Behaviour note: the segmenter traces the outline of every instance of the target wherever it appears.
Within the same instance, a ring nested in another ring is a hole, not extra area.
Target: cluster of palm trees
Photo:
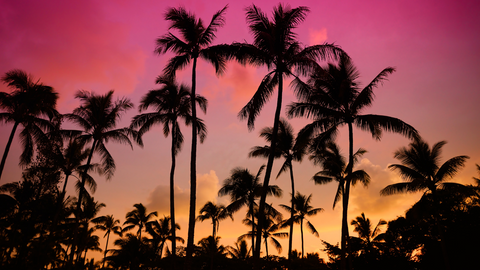
[[[212,45],[217,30],[224,25],[227,6],[215,13],[208,24],[183,8],[169,8],[165,15],[171,31],[156,40],[156,54],[175,53],[155,82],[161,87],[149,91],[140,101],[139,112],[128,127],[117,128],[120,117],[135,106],[127,97],[114,100],[113,90],[102,95],[80,90],[75,95],[81,105],[70,113],[62,115],[56,111],[57,94],[52,87],[44,85],[23,71],[13,70],[6,73],[1,79],[13,92],[0,92],[0,120],[13,126],[0,166],[0,179],[13,138],[19,125],[23,152],[20,158],[20,165],[28,166],[22,182],[1,186],[2,198],[9,206],[0,220],[6,224],[1,236],[10,241],[2,252],[7,262],[20,267],[27,256],[31,256],[33,245],[20,246],[12,245],[15,233],[19,234],[19,243],[40,242],[44,238],[60,251],[37,261],[38,265],[56,267],[60,265],[72,268],[84,259],[88,250],[99,250],[92,233],[94,228],[106,231],[107,242],[103,260],[129,268],[140,267],[141,262],[121,262],[129,251],[141,246],[154,253],[141,253],[161,259],[167,239],[171,242],[170,256],[185,255],[185,269],[193,269],[193,256],[199,254],[194,243],[195,221],[211,220],[213,225],[212,237],[201,240],[199,245],[210,251],[222,249],[217,234],[220,220],[230,217],[245,205],[248,209],[244,223],[252,229],[238,239],[251,241],[250,250],[245,242],[239,242],[236,248],[224,248],[222,254],[230,253],[232,257],[246,258],[250,252],[257,269],[263,241],[268,258],[267,239],[280,251],[281,246],[277,238],[289,237],[288,259],[293,260],[298,254],[293,248],[293,226],[300,223],[302,242],[301,257],[305,255],[303,243],[303,224],[317,237],[318,233],[307,218],[323,210],[310,205],[311,198],[295,190],[293,163],[307,157],[322,169],[312,177],[316,184],[338,183],[333,206],[342,201],[341,241],[339,250],[326,242],[328,254],[338,254],[340,269],[353,268],[349,259],[355,254],[355,243],[360,243],[367,254],[374,254],[372,240],[377,238],[378,231],[369,232],[370,223],[363,214],[352,223],[361,241],[350,237],[348,226],[348,208],[351,188],[359,183],[367,186],[371,179],[366,171],[353,169],[366,149],[354,149],[354,126],[369,133],[378,141],[384,131],[398,133],[412,140],[410,145],[397,151],[394,156],[402,163],[389,166],[406,181],[388,186],[381,191],[381,196],[404,192],[428,191],[423,197],[431,198],[433,208],[440,208],[443,199],[438,194],[451,189],[471,197],[479,194],[462,185],[446,182],[464,166],[467,156],[454,157],[440,166],[439,157],[444,142],[437,143],[430,149],[414,127],[395,117],[363,113],[374,101],[374,89],[385,82],[395,69],[391,67],[384,68],[366,87],[360,87],[359,73],[350,57],[338,46],[331,44],[304,46],[297,40],[295,31],[310,10],[302,6],[294,8],[279,3],[270,18],[254,4],[246,8],[246,19],[254,42]],[[265,128],[259,134],[269,145],[252,147],[249,157],[264,157],[267,161],[254,176],[247,168],[234,168],[217,194],[231,196],[229,206],[220,206],[210,202],[204,205],[197,217],[196,202],[196,160],[198,138],[202,143],[207,133],[206,125],[197,115],[197,106],[206,114],[207,100],[196,92],[196,68],[199,57],[212,63],[219,76],[226,70],[228,61],[237,61],[243,65],[266,66],[268,71],[251,99],[238,113],[239,119],[246,119],[248,128],[252,129],[266,102],[277,92],[273,126]],[[128,234],[114,242],[122,248],[113,252],[107,261],[108,242],[111,233],[120,234],[119,221],[110,216],[95,218],[95,214],[103,205],[94,201],[91,195],[97,186],[91,172],[112,178],[115,170],[115,162],[106,145],[110,141],[133,146],[133,142],[143,146],[142,136],[157,124],[162,125],[165,137],[171,136],[170,215],[156,221],[150,220],[157,212],[147,213],[145,207],[139,203],[127,216],[123,233],[138,226],[137,234]],[[190,204],[187,243],[184,251],[175,244],[183,240],[176,235],[174,193],[176,157],[184,142],[179,121],[192,128],[190,164]],[[291,183],[290,205],[281,205],[290,215],[285,219],[267,200],[267,195],[279,196],[282,192],[278,186],[270,185],[273,163],[276,158],[283,158],[284,162],[277,176],[289,171]],[[284,79],[292,77],[292,87],[298,99],[286,108],[288,118],[305,117],[311,121],[296,134],[287,120],[282,119]],[[433,216],[446,267],[450,265],[442,216],[439,209]],[[33,201],[41,199],[54,205],[44,222],[31,214],[25,216],[24,208],[33,211]],[[348,155],[343,157],[335,140],[342,126],[348,129]],[[190,86],[176,83],[176,72],[192,64],[192,81]],[[78,199],[65,198],[67,182],[71,175],[77,179]],[[15,227],[14,217],[32,222],[35,228]],[[61,128],[66,120],[81,128],[69,130]],[[66,226],[70,236],[59,236],[59,230]],[[37,194],[23,201],[26,191]],[[94,153],[98,155],[100,164],[92,163]],[[147,232],[152,238],[144,239],[142,231]],[[62,192],[57,186],[64,177]],[[288,226],[289,233],[278,231]],[[88,222],[97,224],[89,229]]]

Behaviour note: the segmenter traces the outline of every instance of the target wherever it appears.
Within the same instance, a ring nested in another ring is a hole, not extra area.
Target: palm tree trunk
[[[9,137],[9,139],[5,148],[5,149],[0,166],[0,180],[1,178],[8,154],[10,148],[13,140],[14,135],[19,124],[19,122],[15,122]]]
[[[171,157],[172,159],[170,175],[170,213],[172,241],[172,256],[175,257],[176,255],[176,233],[175,220],[175,216],[174,183],[174,175],[176,163],[175,147],[176,143],[176,121],[174,121],[172,125],[172,136]]]
[[[268,245],[267,238],[265,238],[265,243],[266,255],[267,261],[268,259]]]
[[[268,159],[265,175],[261,197],[259,207],[259,213],[264,213],[266,201],[267,189],[268,187],[274,160],[274,155],[276,148],[278,134],[278,129],[279,123],[282,104],[283,88],[283,74],[279,71],[277,74],[279,82],[278,88],[278,92],[276,108],[274,119],[274,123],[272,133],[272,137],[270,149],[270,153]],[[260,253],[262,233],[265,219],[264,215],[260,214],[258,220],[258,225],[256,239],[256,244],[255,253],[254,259],[258,260],[260,257]]]
[[[439,205],[436,194],[436,189],[432,189],[432,194],[434,202],[435,207],[434,208],[434,213],[435,221],[437,228],[439,236],[442,253],[445,266],[445,270],[451,270],[449,256],[447,250],[445,240],[444,231],[441,226],[440,221],[440,214],[438,210],[439,209]]]
[[[108,232],[107,235],[106,245],[104,255],[103,263],[102,265],[102,269],[106,268],[105,267],[105,261],[108,249],[108,245],[110,232]]]
[[[95,152],[95,148],[97,145],[97,141],[98,140],[94,139],[92,145],[87,161],[85,169],[82,176],[81,186],[77,203],[76,224],[73,233],[73,239],[71,251],[69,261],[70,268],[72,268],[73,267],[74,255],[76,252],[77,243],[78,239],[79,219],[79,215],[81,210],[81,203],[83,195],[83,189],[85,185],[86,178],[85,175],[87,174],[93,155],[94,150]]]
[[[301,229],[301,235],[302,251],[302,258],[304,258],[304,244],[303,229],[303,220],[302,218],[300,223]]]
[[[216,222],[212,217],[212,221],[213,227],[212,236],[215,241],[216,237]]]
[[[289,166],[290,168],[290,174],[292,191],[291,206],[290,221],[291,221],[290,225],[289,244],[288,256],[288,260],[291,260],[292,249],[293,241],[293,228],[294,222],[293,224],[294,208],[295,189],[294,180],[293,167],[291,161],[290,162]]]
[[[196,161],[197,139],[196,109],[196,104],[195,100],[196,94],[196,73],[197,57],[193,57],[192,78],[191,106],[192,112],[192,144],[191,153],[190,176],[190,201],[188,233],[186,255],[186,269],[189,270],[191,269],[191,260],[193,254],[194,242],[194,236],[196,208]]]
[[[251,215],[252,221],[252,233],[251,237],[252,245],[251,247],[252,257],[254,256],[255,244],[255,231],[254,214],[254,204],[253,199],[252,199],[249,204],[249,210]]]

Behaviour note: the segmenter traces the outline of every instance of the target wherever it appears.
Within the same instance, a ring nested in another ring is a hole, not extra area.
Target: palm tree
[[[340,56],[338,65],[330,64],[325,68],[318,67],[316,71],[311,74],[307,84],[298,80],[294,81],[300,101],[290,105],[288,112],[289,116],[304,116],[313,118],[313,123],[309,124],[300,131],[301,135],[308,137],[312,134],[317,133],[316,140],[320,145],[327,141],[333,141],[337,134],[340,126],[348,125],[349,151],[349,158],[346,169],[347,176],[352,173],[354,163],[353,142],[353,125],[372,134],[373,138],[380,140],[383,130],[399,133],[409,138],[418,136],[417,131],[411,126],[399,119],[387,116],[371,114],[360,114],[364,109],[372,105],[374,98],[373,90],[387,79],[387,76],[396,70],[391,67],[385,68],[365,87],[361,89],[358,81],[359,73],[348,55],[344,53]],[[348,205],[351,180],[346,178],[343,193],[343,215],[341,247],[342,251],[342,269],[346,268],[345,256],[348,231]]]
[[[354,226],[354,232],[357,232],[360,240],[361,240],[364,251],[368,257],[373,256],[373,258],[376,258],[376,254],[372,254],[378,247],[379,243],[383,236],[381,232],[380,226],[387,225],[387,222],[381,218],[375,227],[372,232],[372,225],[370,219],[366,218],[364,213],[360,214],[362,215],[356,217],[355,219],[351,221],[351,225]]]
[[[131,211],[126,214],[126,220],[123,225],[127,225],[122,230],[122,232],[128,231],[138,226],[137,235],[138,239],[141,240],[141,235],[142,229],[146,227],[151,222],[153,222],[149,220],[154,217],[157,217],[157,212],[155,211],[147,214],[147,210],[145,206],[143,204],[139,203],[140,204],[134,204],[135,209]]]
[[[95,218],[90,221],[95,224],[96,224],[94,228],[98,230],[104,231],[106,232],[104,236],[104,239],[106,236],[106,246],[105,248],[102,269],[105,268],[105,261],[108,250],[108,247],[109,237],[111,233],[115,234],[121,237],[122,235],[122,229],[120,225],[119,227],[120,222],[118,219],[114,219],[113,215],[105,215],[107,216],[102,216]]]
[[[401,164],[395,164],[389,165],[389,168],[398,172],[405,182],[392,184],[379,191],[381,195],[390,195],[400,193],[405,193],[424,192],[424,197],[427,192],[431,193],[434,204],[438,209],[438,201],[437,194],[438,190],[453,188],[463,188],[463,185],[455,182],[446,182],[448,179],[453,178],[458,171],[464,166],[466,161],[469,157],[464,155],[451,158],[441,165],[439,163],[442,148],[446,143],[444,140],[434,144],[431,149],[428,144],[421,138],[417,138],[409,144],[408,148],[403,146],[393,154],[396,159],[400,160]],[[443,230],[440,226],[441,218],[438,211],[434,214],[438,229],[439,236],[446,268],[450,268]]]
[[[277,179],[283,172],[290,171],[291,187],[292,191],[291,208],[294,209],[294,198],[295,190],[293,168],[292,161],[301,161],[305,153],[308,144],[306,140],[299,139],[299,137],[295,138],[292,127],[285,119],[281,119],[279,125],[277,147],[275,153],[275,158],[283,157],[285,160],[277,176]],[[254,146],[249,154],[250,157],[263,157],[268,159],[270,152],[270,146],[266,145],[264,146]],[[272,127],[268,127],[261,130],[260,136],[264,138],[267,142],[271,142],[273,129]],[[293,237],[293,223],[290,224],[288,259],[291,260]],[[291,212],[290,220],[293,220],[293,212]]]
[[[216,233],[219,229],[219,225],[220,221],[229,217],[233,220],[233,218],[232,214],[225,206],[221,205],[217,205],[210,201],[204,205],[200,211],[200,214],[197,218],[197,220],[202,222],[208,219],[212,220],[213,229],[212,234],[213,239],[216,239]]]
[[[254,39],[253,44],[243,43],[234,43],[233,45],[236,49],[233,57],[243,64],[248,63],[257,66],[266,66],[270,71],[263,79],[252,99],[245,105],[239,113],[240,119],[247,119],[249,129],[253,129],[256,118],[265,104],[274,92],[275,86],[278,89],[271,144],[271,152],[269,156],[263,185],[266,189],[269,183],[275,151],[282,104],[283,90],[283,78],[289,76],[296,76],[293,71],[306,75],[311,68],[316,65],[314,57],[324,59],[328,56],[338,54],[339,49],[332,45],[317,45],[303,48],[297,40],[294,30],[304,20],[309,9],[304,6],[293,8],[280,4],[274,8],[272,21],[256,6],[252,5],[246,9],[246,19]],[[259,259],[261,234],[258,232],[254,258]],[[261,213],[265,208],[266,193],[263,193],[259,203]],[[263,218],[259,222],[259,226],[263,227]]]
[[[44,138],[44,131],[49,131],[52,127],[50,121],[42,117],[47,117],[51,119],[58,114],[55,108],[58,97],[58,93],[51,87],[34,80],[32,76],[17,68],[6,73],[1,79],[9,87],[13,89],[12,93],[0,92],[0,122],[13,123],[13,127],[6,145],[0,166],[0,180],[2,174],[11,144],[15,133],[19,125],[23,126],[23,130],[20,133],[20,137],[23,147],[23,151],[20,158],[20,164],[25,165],[31,162],[34,150],[34,144]]]
[[[169,29],[175,29],[179,31],[182,37],[181,39],[170,32],[167,34],[157,39],[155,52],[159,54],[163,54],[169,51],[176,53],[177,55],[171,58],[164,70],[165,75],[174,79],[176,71],[185,67],[192,61],[192,73],[191,96],[196,97],[196,71],[197,61],[199,57],[211,62],[215,67],[217,74],[220,74],[224,72],[226,65],[225,57],[217,54],[215,49],[210,47],[211,43],[215,37],[215,33],[219,27],[223,26],[225,21],[224,16],[227,6],[214,14],[208,26],[205,26],[203,20],[197,18],[183,8],[169,8],[164,18],[171,23]],[[192,123],[192,140],[190,178],[190,204],[189,223],[187,245],[187,257],[188,259],[187,268],[189,268],[194,245],[195,208],[196,198],[196,174],[197,124],[194,120]],[[191,103],[192,119],[197,119],[195,100],[191,99]]]
[[[264,241],[265,245],[266,257],[268,258],[269,255],[268,250],[268,240],[270,240],[270,243],[274,246],[278,253],[281,253],[282,247],[280,243],[276,238],[283,238],[288,237],[288,233],[284,232],[278,232],[281,228],[283,218],[281,213],[277,210],[271,205],[267,205],[263,215],[265,217],[265,221],[266,226],[262,229],[262,237]],[[243,240],[246,238],[254,238],[258,232],[252,231],[240,236],[237,240]],[[250,224],[252,221],[247,218],[243,222],[247,225],[251,225],[258,228],[258,224]],[[260,215],[259,208],[255,208],[254,215],[257,216],[257,220],[260,220]]]
[[[154,221],[150,222],[146,228],[147,232],[151,235],[153,239],[151,240],[155,249],[155,254],[159,254],[159,257],[162,258],[165,243],[167,240],[172,242],[177,241],[184,243],[184,239],[173,235],[174,230],[171,227],[171,219],[167,216]],[[180,227],[178,223],[175,223],[176,230],[180,230]],[[176,250],[172,250],[171,255],[176,254]],[[168,252],[168,247],[167,250]]]
[[[115,170],[115,163],[113,158],[107,149],[105,143],[109,141],[113,141],[129,145],[134,148],[128,136],[133,135],[133,131],[129,128],[114,129],[120,119],[122,114],[133,107],[133,103],[128,99],[124,98],[113,101],[113,90],[110,91],[104,95],[98,95],[85,91],[78,91],[75,96],[83,103],[78,108],[74,109],[73,113],[64,115],[65,118],[70,120],[79,125],[83,128],[84,133],[76,138],[82,143],[92,142],[92,146],[87,161],[82,179],[81,186],[84,187],[86,179],[85,176],[87,171],[90,166],[93,155],[96,151],[101,157],[102,170],[106,175],[108,180],[112,177]],[[83,193],[81,188],[78,200],[78,207],[82,199]],[[138,144],[142,145],[140,138],[135,137]]]
[[[321,208],[314,208],[310,205],[312,194],[307,197],[298,192],[297,192],[293,199],[293,208],[286,205],[281,204],[280,206],[291,213],[292,213],[291,218],[285,221],[286,226],[295,223],[300,224],[301,231],[302,253],[302,259],[305,253],[304,250],[303,223],[304,220],[307,220],[307,228],[317,237],[319,236],[318,232],[310,221],[306,217],[315,215],[324,210]]]
[[[244,205],[248,207],[248,214],[251,218],[252,232],[255,232],[254,207],[256,205],[255,200],[261,196],[262,185],[260,183],[260,176],[265,166],[262,165],[256,175],[252,175],[248,169],[237,167],[232,170],[229,178],[225,179],[222,188],[218,191],[219,196],[230,195],[231,202],[227,207],[232,214],[237,211]],[[281,189],[276,185],[270,185],[267,190],[267,194],[280,197],[282,193]],[[255,238],[252,236],[252,257],[253,255],[253,250],[255,246]]]
[[[159,89],[149,91],[142,99],[139,108],[139,112],[152,108],[156,110],[153,112],[140,114],[133,118],[131,128],[139,128],[138,132],[138,136],[142,136],[154,125],[159,124],[163,124],[163,131],[166,138],[171,133],[172,140],[171,149],[171,158],[172,160],[170,174],[170,214],[171,228],[175,228],[175,208],[174,191],[175,188],[174,177],[176,162],[176,156],[181,149],[183,142],[183,135],[180,129],[178,120],[183,119],[188,125],[192,120],[191,115],[190,90],[184,85],[179,86],[173,81],[161,76],[157,78],[156,83],[163,86]],[[206,135],[206,126],[198,119],[198,130],[200,139],[202,143]],[[206,113],[207,102],[205,98],[197,95],[196,100],[201,109]],[[176,241],[172,241],[172,250],[176,251]],[[172,237],[176,239],[176,234],[175,229],[172,232]],[[171,253],[175,256],[175,252]]]
[[[352,187],[359,183],[366,187],[370,182],[370,176],[363,170],[357,170],[349,172],[347,170],[347,162],[345,157],[341,155],[339,147],[336,143],[330,141],[325,143],[325,145],[318,145],[315,141],[311,146],[311,154],[310,159],[313,160],[314,164],[322,164],[323,169],[315,174],[313,178],[315,184],[326,184],[334,181],[338,182],[338,185],[334,199],[333,208],[334,209],[337,203],[343,198],[342,203],[343,212],[348,206],[348,202],[345,198],[344,194],[346,182],[349,181]],[[353,164],[354,166],[367,151],[361,148],[353,155]],[[347,220],[344,219],[346,215],[342,215],[342,228],[346,226]],[[348,231],[346,232],[342,231],[342,239],[344,236],[349,239]],[[342,255],[344,254],[342,250]]]
[[[245,260],[249,258],[250,249],[248,247],[248,245],[246,241],[244,240],[236,240],[234,248],[233,246],[229,246],[227,247],[228,251],[228,254],[234,259],[241,260]]]

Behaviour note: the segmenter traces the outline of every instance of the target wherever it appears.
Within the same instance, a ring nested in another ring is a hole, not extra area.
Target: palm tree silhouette
[[[155,52],[159,54],[163,54],[169,51],[176,53],[177,55],[171,58],[164,70],[165,75],[174,79],[176,71],[183,68],[192,61],[192,76],[191,95],[196,98],[196,71],[197,61],[199,57],[211,62],[215,67],[217,74],[220,74],[224,72],[226,65],[225,57],[218,54],[214,48],[209,47],[215,37],[215,33],[219,27],[223,26],[225,21],[224,16],[227,6],[222,9],[214,14],[210,23],[205,27],[203,20],[197,18],[182,7],[178,8],[169,8],[165,16],[166,21],[170,21],[170,25],[169,29],[177,29],[181,34],[183,40],[170,32],[156,40],[157,45]],[[193,252],[194,240],[196,189],[196,169],[197,131],[197,124],[194,120],[192,123],[192,139],[190,181],[190,204],[189,223],[187,243],[187,268],[190,268],[191,257]],[[191,104],[192,118],[197,119],[195,100],[191,98]]]
[[[239,112],[240,119],[247,119],[247,124],[250,130],[254,128],[254,123],[261,110],[273,93],[277,86],[277,97],[272,134],[271,147],[271,153],[268,159],[264,183],[265,189],[269,183],[277,140],[277,136],[281,112],[283,92],[283,78],[289,76],[296,76],[293,71],[305,75],[316,64],[314,58],[320,58],[324,59],[328,56],[338,53],[339,49],[332,45],[316,45],[303,48],[297,40],[294,30],[304,20],[309,9],[303,6],[293,8],[280,4],[274,8],[272,21],[256,6],[252,5],[246,9],[246,17],[249,28],[254,37],[253,43],[234,43],[233,57],[243,64],[247,63],[257,66],[265,66],[270,70],[264,78],[251,100]],[[260,246],[261,234],[258,232],[254,258],[260,258]],[[266,194],[263,193],[260,200],[260,212],[265,209]],[[263,227],[263,220],[259,219],[259,226]]]
[[[97,217],[91,220],[92,223],[96,224],[94,228],[97,230],[105,231],[104,239],[106,236],[106,244],[105,248],[103,261],[102,265],[102,269],[105,268],[106,254],[107,256],[109,238],[111,233],[115,234],[121,237],[122,235],[122,229],[120,225],[119,226],[120,222],[119,220],[114,218],[113,215],[105,215],[107,216],[103,216]]]
[[[347,170],[347,166],[346,158],[341,155],[338,145],[331,141],[329,141],[323,146],[319,146],[314,143],[311,148],[311,154],[310,159],[313,160],[314,164],[322,164],[323,169],[315,174],[313,178],[315,184],[326,184],[334,181],[338,182],[338,185],[333,204],[333,210],[339,200],[343,198],[342,203],[343,212],[348,206],[344,194],[346,182],[349,181],[352,187],[359,183],[360,183],[367,187],[370,181],[370,176],[363,170],[357,170],[349,172]],[[357,163],[360,157],[368,151],[360,148],[353,156],[353,166]],[[346,216],[342,214],[342,229],[348,221],[344,219]],[[346,233],[345,237],[349,239],[348,231],[346,232],[342,231],[342,238],[344,237],[344,233]]]
[[[238,240],[235,242],[235,246],[229,246],[227,247],[228,253],[229,254],[231,258],[239,260],[245,260],[249,258],[250,249],[248,247],[248,245],[246,241],[244,240]]]
[[[167,216],[154,221],[150,222],[146,228],[147,232],[151,235],[153,239],[151,240],[154,248],[155,248],[155,255],[159,254],[159,257],[162,258],[164,247],[166,241],[178,241],[184,244],[184,239],[180,237],[175,236],[175,239],[173,236],[173,231],[171,227],[171,219]],[[180,230],[180,227],[178,223],[175,223],[176,230]],[[175,254],[177,250],[172,250],[171,255]],[[167,250],[168,252],[168,247]]]
[[[298,192],[297,192],[293,199],[293,208],[289,206],[281,204],[280,206],[292,214],[290,218],[283,223],[286,225],[295,224],[300,224],[301,231],[302,253],[302,259],[305,253],[304,250],[303,224],[303,220],[307,220],[307,226],[312,233],[317,237],[319,236],[318,232],[310,221],[306,217],[315,215],[324,210],[321,208],[314,208],[310,205],[312,194],[307,197]]]
[[[400,193],[405,193],[424,192],[424,197],[427,192],[431,193],[434,204],[438,209],[438,201],[437,194],[438,190],[453,188],[463,188],[463,185],[455,182],[446,182],[447,179],[453,178],[458,171],[464,167],[466,161],[469,157],[464,155],[451,158],[441,165],[439,164],[442,148],[447,142],[441,141],[435,144],[430,148],[428,144],[421,138],[417,138],[406,147],[402,147],[395,152],[394,157],[402,163],[389,165],[389,168],[398,172],[405,182],[392,184],[379,191],[381,195],[390,195]],[[443,229],[440,226],[440,216],[438,210],[434,215],[440,237],[440,241],[446,268],[450,269],[448,254],[446,247]]]
[[[135,209],[131,211],[126,214],[126,220],[123,225],[127,225],[122,230],[122,232],[128,231],[136,227],[138,227],[137,234],[138,239],[141,240],[141,234],[142,230],[152,222],[154,222],[150,220],[154,217],[157,217],[157,213],[156,211],[148,213],[146,208],[143,204],[139,203],[140,204],[134,204]]]
[[[292,191],[291,208],[294,209],[294,202],[295,190],[293,168],[292,161],[301,161],[306,151],[306,149],[309,141],[300,139],[295,137],[292,126],[284,119],[281,119],[279,123],[278,137],[278,141],[275,153],[275,158],[283,157],[285,160],[277,176],[277,179],[283,172],[290,171],[291,187]],[[270,151],[270,146],[266,145],[264,146],[254,146],[249,154],[250,157],[261,157],[268,158]],[[264,138],[267,142],[271,142],[273,129],[272,127],[268,127],[261,130],[260,136]],[[293,236],[293,223],[290,224],[288,259],[291,259]],[[293,212],[291,212],[290,220],[293,220]]]
[[[330,64],[325,68],[319,67],[310,76],[308,82],[304,83],[297,79],[294,82],[300,101],[290,105],[288,111],[289,116],[304,116],[313,118],[313,122],[302,129],[299,134],[308,137],[312,134],[319,133],[315,139],[317,145],[321,145],[328,141],[332,141],[338,133],[338,128],[347,124],[349,135],[349,158],[346,169],[346,175],[351,174],[354,165],[353,140],[353,125],[371,133],[374,139],[381,140],[382,130],[399,133],[411,139],[418,135],[417,131],[411,126],[399,119],[387,116],[371,114],[360,114],[364,109],[372,105],[374,98],[373,89],[386,80],[388,75],[396,70],[391,67],[385,68],[365,87],[361,89],[358,81],[359,73],[348,55],[344,52],[340,57],[338,65]],[[345,179],[343,194],[343,215],[341,247],[342,251],[342,269],[346,269],[345,253],[348,231],[348,205],[351,179]]]
[[[232,213],[228,211],[228,210],[225,206],[221,205],[217,205],[210,201],[209,201],[201,208],[199,217],[197,215],[197,220],[202,222],[208,219],[212,220],[213,229],[212,234],[213,239],[216,239],[216,233],[217,233],[219,229],[219,225],[220,221],[229,217],[233,220],[233,218]]]
[[[135,133],[129,128],[114,129],[120,119],[122,114],[133,107],[133,103],[128,99],[124,98],[113,101],[113,89],[104,95],[98,95],[85,91],[78,91],[75,96],[83,103],[78,108],[74,109],[73,113],[64,115],[65,118],[77,124],[83,128],[83,134],[77,137],[80,143],[86,143],[92,141],[92,146],[90,151],[82,178],[81,186],[84,187],[86,179],[85,176],[95,152],[99,153],[101,157],[102,171],[110,179],[113,175],[115,168],[115,163],[113,158],[107,149],[105,143],[109,141],[113,141],[127,144],[133,147],[129,137]],[[78,200],[78,206],[81,204],[83,193],[81,188]],[[142,145],[141,139],[135,136],[137,144]]]
[[[13,89],[12,93],[0,92],[0,109],[3,109],[0,113],[0,122],[13,123],[13,127],[8,140],[0,165],[0,180],[2,175],[8,153],[16,131],[19,125],[23,126],[23,130],[20,133],[20,138],[22,143],[23,149],[20,159],[20,164],[25,165],[31,162],[34,150],[34,144],[45,138],[44,131],[50,131],[53,127],[51,122],[43,117],[47,117],[51,120],[54,116],[58,115],[56,108],[56,103],[58,98],[58,94],[52,87],[44,85],[38,81],[34,81],[33,77],[24,71],[18,69],[14,69],[6,73],[1,79],[9,87]]]
[[[386,225],[388,223],[381,218],[375,227],[372,232],[372,225],[369,218],[367,218],[363,212],[361,215],[356,217],[355,219],[351,221],[351,225],[354,226],[354,232],[358,233],[359,239],[363,247],[363,251],[367,257],[373,257],[373,259],[377,259],[377,254],[373,252],[375,252],[379,247],[384,236],[381,232],[380,226]]]
[[[139,110],[141,112],[150,108],[156,109],[155,111],[134,116],[131,125],[132,129],[138,128],[138,136],[143,136],[154,125],[159,124],[163,124],[163,131],[166,138],[170,133],[172,138],[171,149],[171,157],[172,161],[170,173],[170,217],[172,232],[172,237],[176,239],[175,222],[175,208],[174,191],[175,187],[174,178],[176,162],[176,156],[181,149],[184,137],[180,129],[178,120],[181,119],[187,124],[192,123],[191,110],[191,98],[189,89],[183,85],[178,85],[170,79],[161,76],[157,78],[156,83],[162,85],[161,89],[151,90],[142,98]],[[198,134],[200,139],[202,143],[206,135],[206,127],[200,119],[197,119]],[[207,100],[197,94],[196,101],[205,114],[207,106]],[[176,241],[172,241],[172,251],[176,251]],[[171,253],[176,256],[175,252]]]
[[[231,202],[227,207],[229,212],[233,213],[239,210],[244,205],[248,207],[248,211],[247,215],[251,217],[252,232],[255,232],[254,207],[256,205],[255,200],[261,196],[261,191],[263,187],[260,183],[260,176],[265,166],[262,165],[256,175],[252,175],[248,169],[237,167],[232,170],[229,178],[225,179],[222,188],[218,191],[219,196],[230,195]],[[267,190],[267,194],[280,197],[282,193],[281,189],[276,185],[270,185]],[[255,238],[252,236],[252,257],[253,255],[253,250],[255,246]]]

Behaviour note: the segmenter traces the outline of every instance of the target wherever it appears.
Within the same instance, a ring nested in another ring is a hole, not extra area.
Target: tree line
[[[1,121],[13,125],[0,166],[0,178],[13,139],[18,128],[23,150],[19,164],[25,167],[20,181],[2,185],[1,241],[2,265],[8,269],[222,269],[230,266],[236,269],[315,269],[430,269],[434,266],[446,269],[472,266],[474,254],[464,248],[470,239],[480,239],[474,225],[478,223],[479,195],[477,186],[466,186],[449,181],[465,164],[468,156],[456,156],[440,164],[440,154],[445,142],[439,142],[430,147],[414,127],[395,117],[362,113],[374,102],[374,89],[382,85],[396,69],[386,67],[364,87],[360,87],[359,72],[346,52],[334,44],[303,46],[296,38],[295,30],[306,17],[310,9],[279,4],[270,18],[255,5],[246,8],[246,19],[254,42],[212,45],[217,30],[224,25],[227,6],[215,13],[208,24],[183,8],[168,8],[164,18],[170,23],[169,32],[156,40],[155,54],[175,53],[156,80],[160,88],[148,91],[140,100],[139,111],[128,127],[117,128],[120,117],[135,106],[128,98],[114,98],[113,90],[101,95],[86,91],[77,91],[75,96],[81,104],[70,113],[60,114],[56,109],[58,96],[53,87],[45,85],[22,70],[10,70],[1,79],[13,91],[0,93]],[[251,131],[264,105],[277,92],[273,126],[262,129],[260,136],[266,140],[267,146],[253,146],[248,156],[265,158],[267,162],[254,175],[246,168],[234,168],[219,191],[219,196],[230,196],[231,204],[224,206],[209,202],[196,211],[196,166],[197,144],[206,138],[206,124],[197,115],[197,106],[205,113],[209,102],[196,92],[196,66],[199,59],[208,60],[220,76],[226,70],[228,61],[236,61],[244,65],[265,66],[268,71],[251,99],[238,114]],[[115,162],[107,147],[108,142],[143,146],[142,136],[156,125],[162,125],[165,137],[171,136],[170,215],[159,219],[156,212],[149,213],[142,204],[135,204],[121,228],[119,220],[109,215],[97,217],[98,211],[105,205],[92,198],[96,185],[92,172],[112,179],[115,169]],[[405,181],[387,186],[379,194],[385,196],[398,193],[423,192],[422,198],[405,215],[389,222],[380,220],[375,229],[363,213],[350,222],[359,237],[349,236],[348,206],[351,188],[360,183],[366,186],[371,180],[367,171],[354,169],[366,149],[353,149],[354,127],[369,133],[379,141],[384,131],[397,133],[411,139],[411,143],[395,152],[394,156],[401,163],[388,166]],[[318,237],[315,227],[307,218],[324,210],[310,205],[312,195],[304,195],[295,190],[293,164],[306,157],[322,169],[312,177],[316,184],[338,183],[333,206],[341,201],[342,213],[340,245],[323,242],[330,261],[325,262],[316,254],[305,254],[303,243],[303,225]],[[190,164],[190,208],[186,246],[176,246],[185,241],[175,233],[180,229],[175,220],[174,190],[176,158],[184,142],[180,121],[191,128],[192,135]],[[221,246],[217,234],[221,220],[230,217],[244,206],[248,209],[243,223],[251,230],[239,237],[235,247]],[[286,219],[273,205],[267,203],[267,196],[279,196],[283,190],[270,183],[274,159],[283,158],[283,164],[277,175],[289,173],[291,185],[290,204],[278,205],[290,214]],[[311,121],[296,134],[287,120],[280,117],[283,106],[284,78],[292,77],[292,88],[298,100],[285,107],[288,118],[305,117]],[[212,235],[194,243],[195,223],[207,220],[213,222]],[[348,131],[348,155],[343,157],[335,138],[344,125]],[[192,69],[191,86],[176,83],[176,72],[190,65]],[[278,239],[289,237],[287,258],[274,256],[268,250],[268,241],[280,252],[282,247]],[[293,249],[293,226],[300,224],[302,244],[301,252]],[[75,177],[77,197],[65,197],[67,182],[71,177]],[[104,252],[101,262],[84,261],[89,250]],[[100,247],[95,230],[105,231],[106,243],[105,250]],[[107,249],[111,233],[121,236],[114,243],[115,249]],[[80,129],[65,129],[61,126],[68,120]],[[94,153],[99,157],[99,163],[92,162]],[[136,234],[128,232],[137,227]]]

